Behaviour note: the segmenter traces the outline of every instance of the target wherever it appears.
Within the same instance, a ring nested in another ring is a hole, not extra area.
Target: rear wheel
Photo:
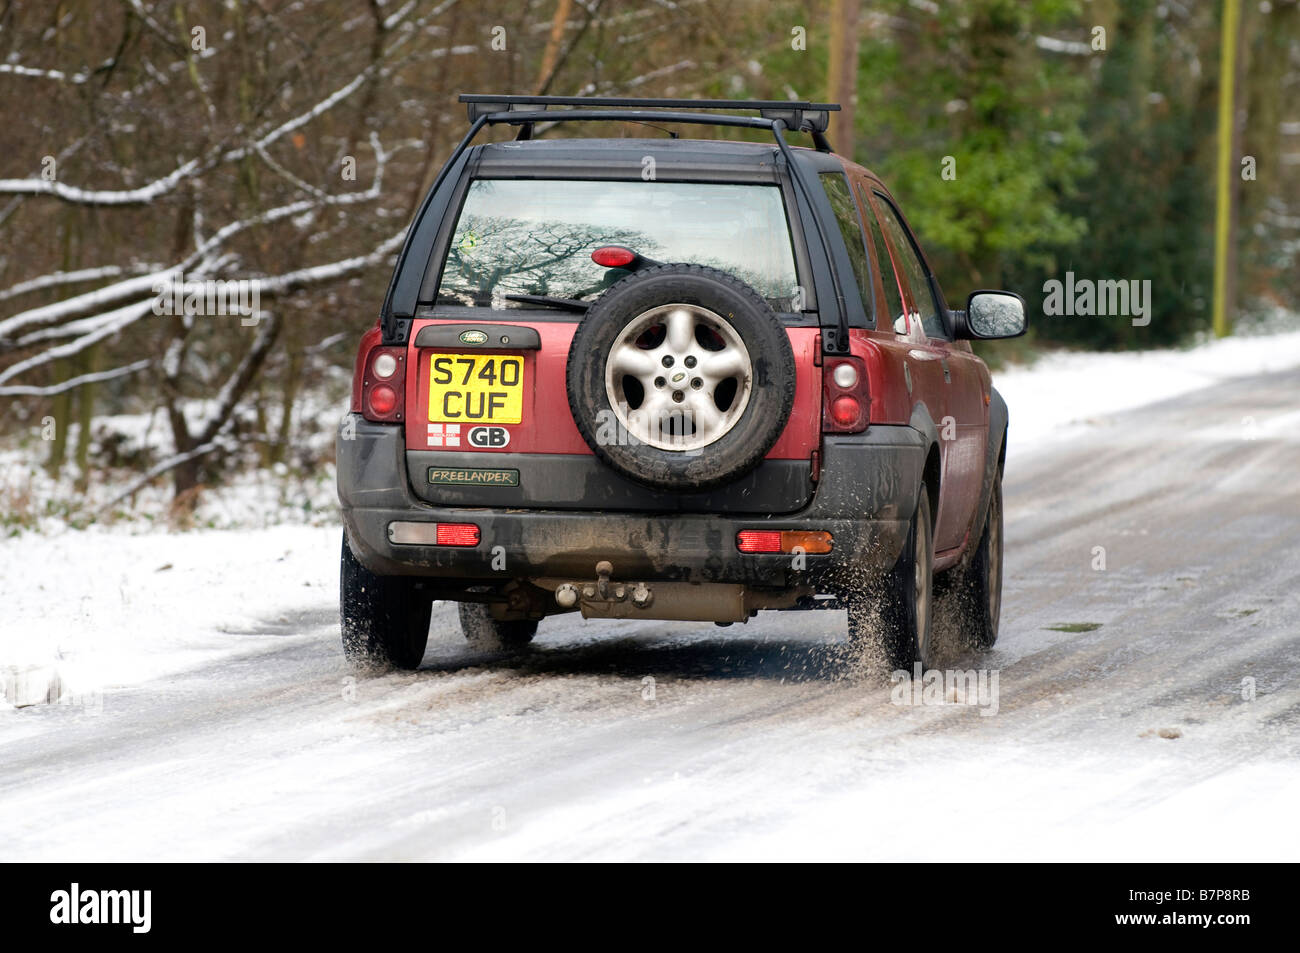
[[[480,603],[460,602],[459,615],[462,631],[471,647],[481,651],[492,652],[508,651],[521,648],[531,641],[538,628],[538,620],[496,620],[492,616],[487,605]]]
[[[345,656],[354,664],[415,670],[423,659],[429,633],[432,600],[416,587],[416,582],[413,578],[380,576],[367,569],[354,557],[345,535],[342,546],[340,583],[340,613],[342,640]]]
[[[909,670],[917,660],[926,665],[930,660],[933,594],[932,549],[932,520],[931,507],[926,487],[922,483],[906,541],[895,565],[885,576],[850,593],[848,600],[849,633],[852,640],[866,647],[882,650],[885,661],[895,670]]]

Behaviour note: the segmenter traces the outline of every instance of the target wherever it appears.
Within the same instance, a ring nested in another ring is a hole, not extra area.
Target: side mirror
[[[1028,325],[1024,299],[1019,295],[1004,291],[980,290],[971,293],[968,298],[964,319],[958,321],[958,337],[973,339],[996,339],[1017,337],[1025,333]]]

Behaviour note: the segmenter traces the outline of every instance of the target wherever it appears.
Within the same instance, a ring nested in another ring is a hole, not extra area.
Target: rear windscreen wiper
[[[505,300],[545,305],[562,309],[583,312],[589,309],[591,303],[577,299],[547,296],[543,295],[527,295],[509,294],[504,296]]]

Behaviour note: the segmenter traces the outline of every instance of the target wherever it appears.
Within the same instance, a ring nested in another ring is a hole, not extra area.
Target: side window
[[[870,271],[856,205],[847,180],[841,172],[822,173],[820,177],[847,249],[863,308],[869,325],[874,323],[873,295]]]
[[[919,311],[923,328],[928,338],[947,339],[949,335],[940,316],[924,267],[913,243],[891,203],[878,192],[873,196],[879,208],[884,227],[888,231],[894,250],[900,259],[899,264],[911,289],[914,307]]]
[[[887,310],[887,319],[895,330],[905,334],[906,322],[899,283],[885,243],[879,223],[870,204],[863,201],[864,216],[869,224],[876,263],[881,275],[884,294],[884,303]],[[902,324],[898,321],[903,318]]]

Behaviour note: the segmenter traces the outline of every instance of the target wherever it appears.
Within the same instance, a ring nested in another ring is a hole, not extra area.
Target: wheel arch
[[[930,503],[932,518],[937,516],[939,504],[939,492],[942,469],[942,464],[938,444],[932,444],[929,449],[923,471],[923,480]]]
[[[969,564],[983,531],[994,486],[1005,466],[1006,450],[1006,439],[1008,428],[1008,411],[1005,401],[995,388],[990,387],[989,418],[985,455],[985,462],[978,505],[975,511],[964,551],[959,565],[965,567]]]
[[[942,473],[942,459],[939,447],[939,434],[938,429],[924,404],[918,402],[913,409],[909,424],[914,429],[923,434],[926,439],[926,457],[922,472],[922,479],[930,501],[932,517],[937,517],[939,504]]]

